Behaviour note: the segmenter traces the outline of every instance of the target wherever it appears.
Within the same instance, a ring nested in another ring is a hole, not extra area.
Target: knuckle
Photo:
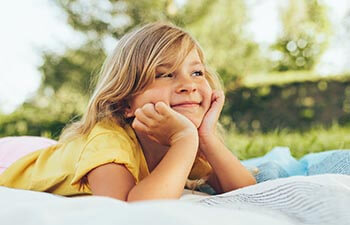
[[[158,123],[156,121],[152,120],[149,122],[149,126],[153,128],[157,127]]]
[[[153,114],[154,112],[154,108],[153,104],[147,103],[149,104],[144,105],[144,107],[143,108],[145,113],[149,114]]]
[[[132,126],[134,129],[138,129],[139,128],[139,124],[138,121],[134,120],[133,124],[132,122]]]
[[[150,103],[146,103],[142,108],[145,110],[149,110],[153,108],[153,105]]]
[[[138,108],[139,109],[136,109],[134,113],[136,115],[134,116],[138,116],[142,113],[142,109]]]
[[[159,107],[158,108],[162,106],[164,103],[162,102],[157,102],[155,105],[155,107]]]
[[[156,106],[162,108],[164,108],[165,104],[164,102],[160,101],[156,103]]]
[[[166,103],[161,103],[159,106],[159,113],[163,115],[167,115],[168,113],[168,109],[166,105],[164,104]]]

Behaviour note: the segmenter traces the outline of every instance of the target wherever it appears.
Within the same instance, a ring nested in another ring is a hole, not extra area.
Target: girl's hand
[[[216,125],[223,107],[225,98],[224,93],[223,91],[215,90],[212,93],[211,99],[211,103],[210,107],[205,115],[199,128],[198,129],[199,138],[204,138],[211,137],[215,134]]]
[[[170,108],[170,107],[163,102],[158,102],[155,104],[149,103],[140,108],[135,111],[135,118],[131,126],[136,130],[144,133],[151,139],[163,145],[170,146],[183,138],[193,138],[197,139],[198,135],[197,130],[193,123],[188,119],[184,116]]]

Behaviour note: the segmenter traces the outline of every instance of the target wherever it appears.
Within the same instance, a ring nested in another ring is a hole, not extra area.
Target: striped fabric
[[[233,210],[250,210],[259,212],[264,211],[268,213],[289,221],[295,224],[312,224],[343,225],[350,224],[350,176],[342,175],[317,175],[319,176],[299,177],[292,177],[264,182],[257,185],[221,195],[206,198],[197,201],[199,204],[211,207],[220,207],[229,208]]]

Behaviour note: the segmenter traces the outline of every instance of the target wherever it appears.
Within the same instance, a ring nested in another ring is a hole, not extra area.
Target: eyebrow
[[[172,67],[172,64],[168,63],[160,65],[159,64],[158,68],[167,68],[165,69],[170,68]],[[194,61],[190,63],[190,66],[203,65],[203,63],[199,61]]]
[[[203,65],[203,63],[199,61],[194,61],[189,65],[192,66],[199,65]]]

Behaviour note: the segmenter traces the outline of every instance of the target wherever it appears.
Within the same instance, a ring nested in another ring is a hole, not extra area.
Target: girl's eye
[[[196,71],[192,74],[195,76],[203,76],[204,73],[201,71]]]
[[[155,78],[169,78],[173,77],[173,74],[171,73],[167,74],[157,74]]]

